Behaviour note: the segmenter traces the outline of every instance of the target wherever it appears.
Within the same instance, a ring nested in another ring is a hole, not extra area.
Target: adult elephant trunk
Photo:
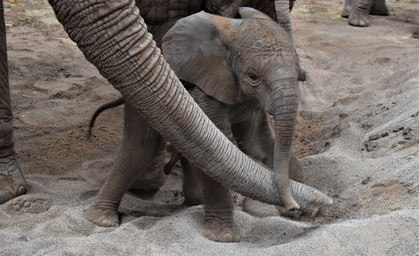
[[[278,23],[282,27],[288,32],[288,35],[292,44],[294,45],[294,41],[292,27],[290,15],[290,12],[294,4],[294,1],[288,0],[275,0],[276,19]],[[306,76],[305,72],[302,68],[300,63],[298,59],[299,73],[299,81],[304,81],[306,80]]]
[[[112,1],[98,0],[49,0],[57,16],[72,40],[76,42],[85,55],[86,59],[95,65],[103,76],[121,93],[127,103],[135,108],[144,119],[167,140],[171,142],[182,154],[211,177],[234,190],[255,199],[273,204],[282,205],[274,180],[272,173],[254,162],[236,148],[211,122],[204,114],[189,95],[168,65],[148,32],[145,24],[133,0],[116,0]],[[310,203],[317,198],[308,198],[304,195],[303,203],[309,201]],[[330,199],[323,194],[322,203],[330,203]]]
[[[285,28],[289,35],[292,41],[293,41],[292,25],[291,22],[290,16],[291,2],[288,0],[275,0],[275,4],[276,18],[278,23],[284,28]]]
[[[292,196],[289,183],[289,165],[292,147],[293,138],[294,134],[298,104],[297,87],[297,81],[291,81],[291,79],[282,79],[275,84],[267,102],[267,108],[269,113],[271,113],[274,119],[274,128],[275,138],[273,167],[275,174],[275,179],[286,210],[298,209],[299,207]]]

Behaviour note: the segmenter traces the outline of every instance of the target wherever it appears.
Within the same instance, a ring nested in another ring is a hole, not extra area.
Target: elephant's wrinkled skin
[[[297,54],[285,30],[267,16],[251,8],[240,8],[240,16],[244,19],[230,19],[206,14],[202,12],[180,20],[163,38],[163,53],[179,78],[198,87],[191,91],[192,96],[204,112],[223,133],[231,140],[235,139],[242,151],[273,169],[278,181],[278,186],[285,199],[289,188],[280,189],[284,186],[280,182],[284,181],[288,184],[289,167],[297,109],[298,95],[297,88],[300,71]],[[194,170],[200,185],[206,212],[204,235],[213,240],[220,241],[236,241],[238,234],[233,230],[232,213],[232,199],[227,188],[209,178],[205,174]],[[275,140],[272,134],[266,112],[272,115],[275,122]],[[298,205],[292,206],[288,210],[296,209]],[[289,201],[290,206],[296,202]]]
[[[138,122],[143,132],[150,135],[146,139],[133,142],[127,140],[125,135],[116,166],[102,188],[93,207],[86,212],[88,218],[101,225],[118,225],[117,209],[120,200],[132,181],[133,173],[146,174],[147,160],[153,154],[158,146],[153,144],[154,139],[159,133],[196,166],[226,187],[252,198],[276,205],[283,205],[283,199],[277,188],[276,175],[264,167],[253,161],[234,146],[211,122],[188,94],[165,60],[147,28],[134,1],[124,0],[113,1],[95,0],[80,1],[72,0],[48,0],[71,39],[75,41],[86,57],[115,88],[120,91],[129,108],[138,113]],[[294,198],[302,209],[309,207],[313,204],[331,203],[331,200],[319,192],[307,186],[289,181]],[[275,5],[278,22],[289,32],[288,36],[292,39],[288,0],[277,0]],[[170,7],[192,6],[200,1],[189,1],[183,4],[170,2],[165,5],[160,2],[156,4],[159,8]],[[130,155],[139,145],[147,147],[147,151],[137,155]],[[167,12],[173,21],[178,12],[171,9]],[[145,16],[165,12],[143,10]],[[142,166],[140,170],[129,169],[132,166]],[[128,169],[117,169],[125,166],[124,161]],[[132,132],[125,128],[125,134]],[[309,194],[312,199],[306,198]],[[149,4],[157,3],[153,1]]]
[[[341,16],[348,18],[348,23],[353,26],[365,27],[370,25],[369,18],[369,14],[376,15],[389,15],[389,11],[386,5],[385,0],[345,0],[345,4]]]
[[[246,154],[273,169],[276,156],[281,154],[275,147],[279,148],[284,141],[292,140],[293,125],[296,115],[288,113],[292,108],[280,104],[292,98],[291,104],[296,104],[297,81],[300,73],[297,56],[292,44],[285,31],[269,17],[251,8],[241,8],[240,14],[245,18],[241,20],[233,20],[207,14],[202,12],[180,20],[168,33],[163,41],[163,47],[166,58],[181,79],[197,86],[190,89],[193,98],[218,128]],[[206,218],[203,234],[214,241],[236,241],[240,238],[233,228],[232,215],[233,205],[229,189],[209,177],[184,158],[181,163],[184,171],[184,192],[186,201],[190,204],[203,202],[206,210]],[[135,116],[128,114],[125,119],[125,130],[131,130],[130,138],[123,138],[127,141],[137,140],[143,134],[136,132]],[[282,123],[277,121],[275,141],[269,122],[266,111],[272,112],[275,120],[281,119],[291,126],[278,128]],[[291,155],[291,160],[286,160],[293,175],[301,180],[301,172],[297,160]],[[93,116],[90,128],[98,113],[105,108],[120,104],[124,101],[120,99],[98,109]],[[282,112],[271,111],[273,107],[287,110],[288,117]],[[245,206],[251,208],[253,204],[251,200],[247,199]],[[258,209],[245,209],[253,213]],[[196,180],[201,190],[196,190]],[[135,189],[141,188],[135,181]],[[211,53],[208,57],[200,53]],[[259,80],[253,84],[251,78]]]

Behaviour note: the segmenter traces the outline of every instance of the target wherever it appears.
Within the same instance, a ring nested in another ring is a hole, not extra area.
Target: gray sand
[[[30,187],[28,194],[10,201],[0,206],[0,255],[419,255],[419,40],[411,37],[412,33],[419,28],[419,4],[415,1],[389,1],[392,13],[389,17],[371,17],[372,26],[367,28],[350,27],[339,15],[344,2],[298,0],[293,15],[296,46],[304,68],[309,74],[308,80],[301,84],[301,107],[295,144],[295,151],[304,169],[306,183],[329,194],[336,203],[315,220],[303,219],[298,221],[276,216],[258,218],[243,212],[238,202],[235,212],[235,223],[242,237],[242,242],[229,244],[212,242],[203,237],[200,232],[203,219],[203,206],[189,207],[181,206],[182,198],[179,182],[179,172],[175,170],[169,181],[154,198],[143,200],[129,194],[125,196],[120,209],[122,215],[121,226],[114,228],[102,228],[84,219],[83,213],[91,204],[115,158],[121,136],[122,123],[121,108],[106,112],[97,124],[94,138],[89,141],[84,138],[89,117],[98,106],[119,95],[83,57],[55,20],[49,6],[43,1],[29,2],[19,6],[6,5],[5,11],[8,35],[11,89],[14,106],[18,156]]]

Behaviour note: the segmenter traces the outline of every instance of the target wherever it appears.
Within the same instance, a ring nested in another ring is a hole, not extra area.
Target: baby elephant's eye
[[[249,79],[248,79],[251,84],[253,85],[257,85],[259,83],[259,79],[260,80],[258,75],[253,71],[248,71],[247,75]]]

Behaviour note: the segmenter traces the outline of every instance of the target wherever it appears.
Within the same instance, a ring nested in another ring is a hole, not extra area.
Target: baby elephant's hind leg
[[[187,159],[183,158],[182,160],[181,158],[181,162],[183,173],[183,188],[184,198],[185,196],[184,204],[189,206],[203,204],[203,200],[201,190],[198,183],[197,177],[198,173],[197,173],[199,170],[191,165]]]
[[[97,197],[94,205],[85,212],[86,218],[100,226],[116,226],[119,224],[118,213],[117,211],[122,197],[134,180],[140,180],[143,176],[143,183],[146,184],[145,178],[154,182],[153,188],[148,187],[148,189],[155,189],[164,184],[165,176],[162,171],[150,176],[147,172],[152,160],[157,154],[161,140],[161,136],[154,130],[138,115],[134,109],[127,105],[125,107],[125,119],[124,132],[122,144],[114,167],[101,189]]]

